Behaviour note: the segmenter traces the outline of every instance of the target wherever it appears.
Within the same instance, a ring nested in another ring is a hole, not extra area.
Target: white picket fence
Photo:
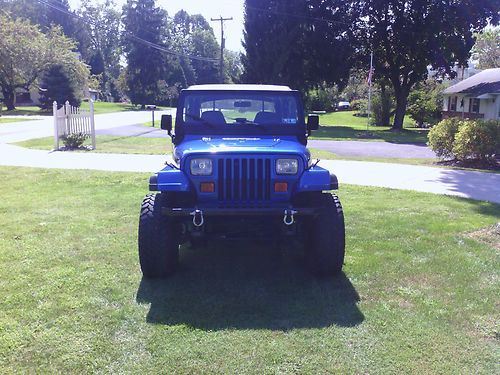
[[[92,100],[89,101],[90,106],[89,110],[81,110],[80,108],[71,106],[67,100],[65,105],[58,109],[56,100],[53,103],[54,133],[54,146],[55,150],[59,150],[59,143],[62,136],[78,133],[86,134],[91,137],[93,150],[96,148],[94,112],[94,104]]]

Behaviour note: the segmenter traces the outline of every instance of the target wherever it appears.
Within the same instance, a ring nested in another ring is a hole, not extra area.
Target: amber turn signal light
[[[285,182],[276,182],[274,185],[274,191],[277,192],[287,192],[288,190],[288,184]]]
[[[202,182],[200,187],[200,191],[203,193],[213,193],[215,190],[215,186],[214,182]]]

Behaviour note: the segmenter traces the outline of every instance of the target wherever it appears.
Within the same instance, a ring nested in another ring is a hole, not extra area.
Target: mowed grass
[[[164,281],[142,281],[137,258],[137,230],[139,206],[147,187],[148,174],[45,170],[22,168],[0,168],[2,187],[0,209],[0,373],[81,373],[96,372],[119,373],[343,373],[498,373],[498,262],[497,237],[470,234],[500,221],[500,206],[444,196],[376,188],[343,186],[340,195],[345,211],[347,238],[345,274],[335,279],[317,279],[304,272],[302,253],[290,245],[278,250],[265,243],[212,243],[208,249],[193,250],[185,246],[181,251],[181,268],[175,276]]]
[[[33,119],[27,118],[8,118],[0,117],[0,124],[10,123],[17,122],[29,121]]]
[[[389,127],[369,126],[367,131],[368,118],[354,116],[355,111],[341,111],[320,115],[320,127],[317,131],[313,131],[311,139],[336,140],[351,140],[382,141],[396,143],[427,143],[428,129],[420,129],[414,128],[410,119],[406,115],[405,120],[404,129],[399,131],[394,131]]]
[[[92,151],[87,151],[83,150],[78,152],[114,153],[137,154],[162,154],[171,153],[172,148],[170,139],[168,138],[126,137],[97,135],[96,138],[96,150]],[[16,143],[18,146],[34,149],[49,150],[53,149],[54,145],[53,137],[44,137]],[[91,144],[90,140],[86,140],[85,144]]]

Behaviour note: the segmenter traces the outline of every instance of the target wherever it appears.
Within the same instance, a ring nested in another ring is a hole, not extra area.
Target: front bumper
[[[195,207],[189,208],[178,208],[162,207],[162,214],[169,217],[185,217],[194,216],[197,212],[201,212],[204,216],[211,217],[236,216],[256,217],[261,216],[277,216],[291,214],[298,216],[316,216],[319,212],[319,208],[313,208],[309,207],[305,208],[275,207],[269,208],[219,208],[215,207],[205,208],[199,208]]]

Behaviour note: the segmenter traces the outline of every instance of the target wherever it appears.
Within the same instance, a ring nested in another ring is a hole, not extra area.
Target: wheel
[[[314,196],[313,200],[315,206],[321,209],[320,213],[316,218],[312,220],[309,230],[309,243],[306,243],[306,257],[309,270],[314,274],[320,276],[327,276],[337,274],[341,272],[344,260],[345,250],[345,229],[343,211],[339,198],[335,195],[328,193],[321,193]]]
[[[176,225],[160,213],[166,201],[166,194],[147,194],[142,203],[140,212],[138,236],[138,245],[140,265],[144,277],[149,278],[161,278],[171,275],[176,269],[178,265],[179,251],[179,243]]]

